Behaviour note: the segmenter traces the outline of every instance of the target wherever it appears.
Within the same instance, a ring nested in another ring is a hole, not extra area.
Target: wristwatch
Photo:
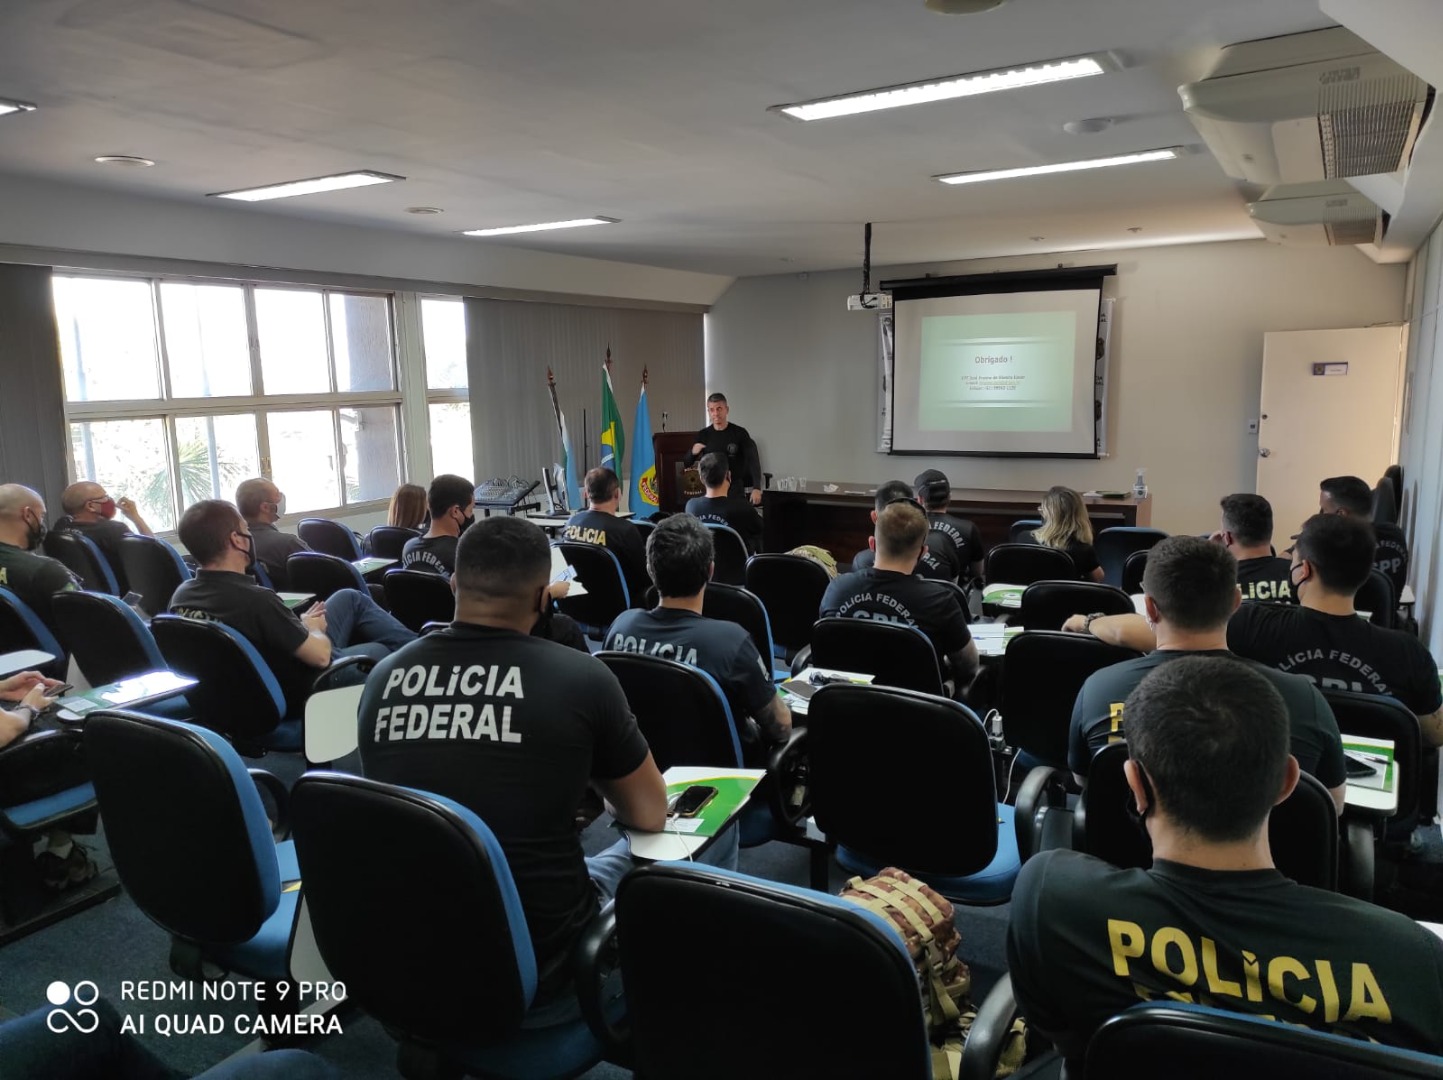
[[[1095,612],[1085,616],[1084,628],[1084,632],[1091,632],[1092,623],[1097,619],[1105,616],[1106,612]]]
[[[11,711],[17,714],[21,714],[22,710],[27,717],[27,730],[33,726],[35,720],[39,714],[39,711],[29,704],[21,703],[11,706]]]

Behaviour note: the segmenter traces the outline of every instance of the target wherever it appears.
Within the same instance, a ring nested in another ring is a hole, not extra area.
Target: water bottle
[[[1148,489],[1146,484],[1145,475],[1146,471],[1144,467],[1137,467],[1133,491],[1134,498],[1141,499],[1148,497]]]

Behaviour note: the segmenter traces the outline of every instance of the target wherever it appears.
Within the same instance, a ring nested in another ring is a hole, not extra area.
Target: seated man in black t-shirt
[[[884,507],[878,515],[870,547],[875,556],[875,566],[841,575],[829,584],[821,602],[819,615],[853,617],[911,624],[922,630],[930,640],[942,664],[944,676],[954,680],[959,692],[972,682],[979,666],[978,654],[956,591],[949,586],[914,575],[913,571],[925,547],[928,534],[927,519],[916,502],[905,498]]]
[[[1151,870],[1117,869],[1092,856],[1063,850],[1044,851],[1024,864],[1012,895],[1007,947],[1013,991],[1030,1028],[1048,1038],[1069,1062],[1080,1063],[1093,1034],[1104,1021],[1141,1000],[1173,997],[1435,1054],[1443,1050],[1443,941],[1408,917],[1338,893],[1295,884],[1274,869],[1267,828],[1270,809],[1291,794],[1300,770],[1289,752],[1289,719],[1278,692],[1255,670],[1230,660],[1189,657],[1165,664],[1147,676],[1126,700],[1127,782],[1154,851]]]
[[[1345,516],[1372,523],[1377,545],[1375,551],[1373,565],[1388,577],[1393,586],[1395,600],[1399,599],[1408,576],[1409,551],[1405,534],[1396,524],[1372,521],[1372,490],[1364,480],[1355,476],[1343,476],[1324,479],[1320,484],[1319,513]]]
[[[946,475],[937,469],[929,469],[918,475],[914,482],[916,498],[926,511],[931,532],[945,535],[956,548],[956,561],[965,575],[975,580],[981,580],[986,550],[977,527],[972,521],[947,513],[951,498],[951,485]]]
[[[638,528],[629,521],[616,516],[621,494],[620,481],[610,468],[598,467],[587,472],[584,482],[589,508],[572,515],[563,530],[562,539],[567,542],[586,543],[603,547],[616,556],[625,579],[632,606],[639,606],[650,583],[646,571],[644,546]]]
[[[323,603],[315,603],[299,618],[274,592],[259,585],[246,573],[256,559],[252,529],[232,504],[219,500],[204,500],[187,508],[178,528],[180,541],[201,566],[194,578],[179,585],[171,600],[170,612],[181,616],[222,622],[250,641],[282,686],[289,715],[300,715],[320,670],[330,666],[333,657],[361,655],[382,659],[417,635],[375,604],[368,593],[352,589],[339,590]],[[361,677],[353,668],[336,676],[339,684]]]
[[[47,532],[45,503],[37,492],[20,484],[0,484],[0,586],[11,590],[53,633],[57,631],[50,601],[55,592],[78,590],[82,586],[63,563],[37,552]]]
[[[1094,672],[1083,684],[1073,710],[1069,738],[1069,766],[1080,781],[1088,775],[1092,757],[1106,744],[1124,739],[1124,701],[1148,673],[1165,664],[1189,656],[1236,659],[1227,649],[1228,620],[1240,604],[1234,557],[1217,544],[1195,537],[1174,535],[1150,549],[1143,582],[1146,611],[1155,631],[1156,651]],[[1240,661],[1263,675],[1281,695],[1289,714],[1291,751],[1301,768],[1329,788],[1339,813],[1343,810],[1346,775],[1341,738],[1334,714],[1320,692],[1308,679],[1250,661]],[[1236,669],[1218,668],[1220,674]]]
[[[67,517],[56,526],[79,531],[95,543],[111,568],[122,596],[130,591],[120,557],[119,539],[131,533],[131,528],[122,522],[114,520],[118,510],[131,521],[136,532],[149,536],[153,535],[152,529],[140,514],[133,500],[123,496],[118,500],[111,497],[99,483],[86,480],[69,485],[61,494],[61,506]]]
[[[941,530],[931,529],[930,520],[925,545],[911,572],[921,577],[957,583],[964,570],[965,565],[952,538]],[[874,498],[874,510],[869,515],[874,527],[882,510],[894,503],[921,502],[913,496],[913,488],[904,481],[894,479],[878,486]],[[875,565],[875,553],[869,540],[869,548],[857,553],[850,564],[853,571],[868,569]]]
[[[1287,559],[1274,555],[1271,543],[1273,531],[1273,514],[1271,506],[1265,498],[1256,494],[1240,493],[1226,496],[1220,501],[1222,515],[1221,528],[1209,538],[1226,547],[1237,560],[1237,579],[1243,602],[1273,602],[1296,603],[1289,576],[1290,565]]]
[[[403,547],[401,560],[402,568],[434,573],[448,577],[454,572],[456,547],[459,536],[473,523],[475,502],[474,486],[470,480],[453,474],[443,474],[434,478],[428,490],[428,506],[430,514],[430,527],[425,535],[408,540]]]
[[[519,517],[483,519],[461,537],[457,547],[455,623],[402,648],[372,671],[359,707],[359,748],[364,775],[453,798],[475,812],[497,836],[513,875],[536,954],[540,998],[552,997],[568,982],[572,946],[581,932],[632,865],[625,840],[586,860],[572,819],[590,783],[610,802],[618,819],[644,830],[661,831],[666,819],[666,788],[614,675],[594,657],[530,635],[549,602],[550,550],[541,529]]]
[[[730,497],[732,479],[725,454],[712,452],[703,455],[698,464],[698,473],[706,489],[705,496],[694,497],[687,502],[685,512],[705,523],[724,525],[736,531],[744,542],[748,553],[754,553],[760,548],[762,533],[762,519],[756,510],[746,499]]]

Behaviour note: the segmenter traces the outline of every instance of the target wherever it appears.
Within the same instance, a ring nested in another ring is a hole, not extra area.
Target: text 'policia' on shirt
[[[492,742],[521,743],[522,733],[512,730],[512,704],[492,700],[476,705],[468,701],[443,701],[434,705],[414,702],[415,697],[450,697],[458,692],[469,697],[524,699],[525,695],[520,667],[514,666],[454,665],[447,669],[440,666],[416,666],[394,669],[388,674],[376,715],[373,739],[378,742],[489,738]],[[394,693],[407,699],[400,704],[386,705]]]

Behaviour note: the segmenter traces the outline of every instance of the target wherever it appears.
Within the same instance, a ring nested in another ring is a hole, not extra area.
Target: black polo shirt
[[[921,577],[934,580],[956,582],[961,578],[966,568],[959,560],[958,552],[951,539],[939,530],[928,532],[926,546],[919,557],[914,573]],[[875,564],[875,553],[869,548],[858,552],[851,564],[853,570],[871,569]]]
[[[820,606],[820,615],[871,619],[913,625],[922,630],[931,641],[939,657],[945,658],[963,649],[972,639],[955,590],[946,585],[917,576],[873,567],[839,576],[829,584]]]
[[[962,569],[969,572],[972,565],[984,559],[986,549],[977,526],[969,520],[944,512],[929,511],[927,515],[931,532],[945,535],[953,544],[956,550],[959,564]]]
[[[364,775],[387,782],[407,785],[454,799],[475,812],[497,837],[514,877],[544,986],[565,980],[570,945],[599,908],[573,820],[590,780],[620,780],[642,766],[649,752],[615,676],[596,658],[548,641],[510,631],[454,622],[451,627],[415,640],[379,663],[368,678],[358,712],[359,749]]]
[[[647,571],[644,545],[637,527],[630,521],[609,513],[593,510],[585,510],[572,515],[562,533],[562,539],[567,542],[586,543],[604,547],[617,557],[624,575],[633,605],[641,603],[646,590],[651,584]]]
[[[754,553],[760,548],[762,533],[762,518],[745,498],[728,496],[724,497],[713,497],[699,496],[687,501],[685,512],[705,523],[724,525],[738,532],[743,540],[749,553]]]
[[[1263,556],[1237,561],[1237,578],[1243,602],[1297,603],[1290,577],[1290,563],[1287,559],[1271,556]]]
[[[404,544],[400,561],[403,568],[429,572],[449,577],[454,573],[458,540],[456,536],[443,535],[434,537],[421,536],[410,539]]]
[[[62,563],[50,557],[33,553],[12,545],[0,543],[0,587],[8,588],[23,602],[54,632],[55,624],[50,600],[55,592],[76,590],[83,586]]]
[[[746,488],[760,488],[763,480],[757,446],[745,428],[730,422],[725,429],[720,431],[709,425],[698,432],[694,442],[702,444],[704,448],[701,454],[693,455],[689,450],[683,464],[691,466],[708,453],[721,453],[727,457],[732,480],[732,489],[739,492]]]
[[[256,560],[263,566],[274,588],[286,592],[289,588],[287,560],[291,554],[310,550],[307,544],[297,535],[282,532],[273,524],[249,522]]]
[[[1374,563],[1375,567],[1383,572],[1393,584],[1395,598],[1399,597],[1407,580],[1409,564],[1409,551],[1405,534],[1398,525],[1390,523],[1374,523],[1373,526],[1377,541]]]
[[[296,614],[286,607],[276,593],[257,584],[248,575],[226,571],[201,569],[192,580],[181,583],[171,599],[170,612],[181,616],[218,621],[237,631],[255,647],[278,681],[286,698],[289,714],[300,716],[320,670],[297,659],[295,654],[310,634]]]

